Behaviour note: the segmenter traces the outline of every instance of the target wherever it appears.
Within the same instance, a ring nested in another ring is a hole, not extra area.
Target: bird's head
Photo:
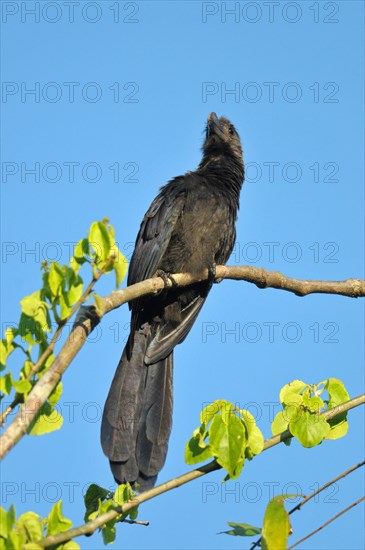
[[[204,157],[217,157],[228,156],[243,164],[243,159],[242,148],[239,135],[231,122],[225,117],[218,118],[215,112],[213,112],[208,116],[205,140],[202,148]]]

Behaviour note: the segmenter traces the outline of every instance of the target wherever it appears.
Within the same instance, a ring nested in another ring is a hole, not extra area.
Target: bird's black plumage
[[[131,332],[114,377],[104,409],[101,436],[103,450],[108,457],[114,477],[119,482],[138,482],[141,490],[152,487],[165,461],[172,420],[172,396],[173,348],[184,340],[191,328],[212,286],[211,279],[187,287],[167,289],[157,296],[137,299],[131,305]],[[159,269],[167,273],[189,272],[197,275],[207,268],[213,275],[215,265],[225,264],[231,254],[236,238],[235,225],[239,203],[239,196],[244,178],[244,167],[240,139],[233,125],[224,117],[218,119],[214,112],[208,116],[202,160],[197,170],[175,178],[162,188],[145,215],[138,234],[128,276],[128,286],[154,276]]]

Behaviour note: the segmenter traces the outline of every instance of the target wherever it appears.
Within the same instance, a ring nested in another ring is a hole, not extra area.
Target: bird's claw
[[[176,288],[177,284],[175,280],[171,274],[166,272],[159,268],[156,272],[156,276],[160,277],[163,279],[164,283],[164,287],[158,291],[156,295],[158,295],[163,291],[171,287],[171,286]]]
[[[213,284],[218,284],[224,279],[220,278],[217,278],[216,275],[216,264],[215,262],[212,264],[213,265],[208,267],[208,282],[212,283]]]

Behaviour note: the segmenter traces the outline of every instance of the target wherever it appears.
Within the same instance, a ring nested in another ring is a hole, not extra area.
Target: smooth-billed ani
[[[209,279],[187,287],[166,289],[156,296],[137,299],[131,303],[131,328],[129,338],[115,374],[104,409],[101,432],[102,447],[109,460],[114,477],[118,483],[138,481],[141,491],[152,487],[165,461],[172,422],[172,402],[173,348],[185,339],[202,307],[214,281],[215,265],[226,264],[234,245],[236,235],[235,226],[239,204],[239,197],[244,178],[243,156],[239,135],[229,120],[211,113],[208,118],[202,159],[197,170],[175,178],[162,188],[145,215],[140,227],[129,269],[128,286],[154,276],[160,271],[167,273],[189,272],[198,275],[207,267],[211,275]]]

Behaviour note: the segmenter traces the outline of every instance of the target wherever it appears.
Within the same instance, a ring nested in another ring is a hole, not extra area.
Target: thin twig
[[[339,475],[337,477],[326,483],[318,489],[309,495],[303,498],[299,503],[299,504],[292,508],[287,514],[291,514],[298,510],[300,510],[306,503],[317,495],[324,490],[338,481],[342,479],[359,468],[365,465],[365,461],[357,464],[353,466]],[[249,549],[252,550],[257,547],[261,543],[262,537],[260,537],[257,541],[255,541]]]
[[[334,516],[318,528],[306,536],[301,539],[293,545],[288,548],[288,550],[291,550],[309,538],[314,535],[344,514],[360,503],[365,500],[365,496],[364,496],[359,499],[343,510]]]
[[[288,513],[291,514],[296,511],[301,509],[301,507],[318,494],[324,490],[338,481],[342,479],[359,468],[365,465],[365,461],[363,461],[353,466],[335,478],[330,481],[326,483],[318,489],[306,497],[297,505],[291,509]]]
[[[214,460],[204,466],[191,471],[146,491],[135,497],[130,501],[119,507],[112,509],[93,520],[87,523],[69,530],[68,531],[47,537],[35,543],[43,548],[62,543],[82,535],[91,534],[101,527],[121,514],[129,511],[133,508],[156,497],[169,491],[201,477],[211,472],[223,468]],[[346,411],[365,403],[365,393],[363,395],[353,399],[334,408],[329,411],[325,411],[322,415],[327,419],[332,418]],[[284,441],[293,437],[287,429],[286,431],[276,436],[265,441],[264,447],[264,451]]]
[[[136,520],[124,519],[122,522],[130,524],[142,525],[143,526],[149,526],[149,522],[147,521],[140,521]]]

